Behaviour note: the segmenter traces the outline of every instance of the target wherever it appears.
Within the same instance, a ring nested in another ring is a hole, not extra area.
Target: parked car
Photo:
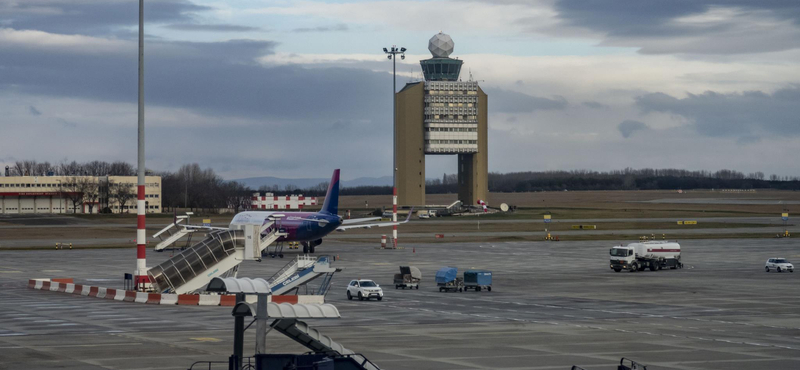
[[[765,271],[768,272],[772,269],[774,269],[778,272],[782,272],[788,270],[789,272],[793,272],[793,265],[789,261],[784,258],[770,258],[766,263],[765,267]]]
[[[383,297],[383,293],[382,288],[372,280],[358,279],[360,280],[352,280],[348,285],[346,294],[349,301],[356,297],[360,300],[368,300],[371,298],[375,298],[380,301]]]

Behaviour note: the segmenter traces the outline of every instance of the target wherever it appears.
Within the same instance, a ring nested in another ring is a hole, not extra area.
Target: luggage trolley
[[[420,270],[414,266],[400,266],[400,274],[394,274],[394,282],[396,289],[403,288],[404,290],[407,286],[410,290],[414,288],[419,289],[419,284],[422,278]]]
[[[464,290],[472,289],[477,292],[483,289],[490,291],[492,290],[492,272],[483,270],[466,270],[463,276],[464,286]]]
[[[458,274],[457,268],[451,267],[443,267],[436,272],[435,279],[440,292],[449,291],[464,291],[464,283],[463,279],[457,276]]]

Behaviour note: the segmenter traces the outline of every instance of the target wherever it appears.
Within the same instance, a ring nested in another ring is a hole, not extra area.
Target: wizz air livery
[[[196,230],[220,230],[239,229],[244,225],[251,225],[255,224],[264,225],[271,221],[275,224],[262,232],[262,237],[278,228],[283,235],[275,242],[300,242],[303,246],[303,253],[315,253],[315,247],[322,243],[322,238],[334,231],[344,231],[350,229],[394,226],[408,222],[413,212],[413,208],[405,220],[400,222],[389,222],[367,223],[381,218],[379,217],[343,220],[338,214],[338,207],[340,170],[336,169],[333,173],[324,201],[322,208],[319,212],[286,212],[264,211],[247,211],[237,214],[231,222],[228,228],[188,225],[175,225],[183,228],[184,234]],[[165,229],[153,236],[163,233]]]

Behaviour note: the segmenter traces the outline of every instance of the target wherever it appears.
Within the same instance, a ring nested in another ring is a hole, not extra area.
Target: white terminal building
[[[284,196],[276,196],[272,193],[266,193],[262,195],[261,193],[254,193],[252,197],[252,210],[285,210],[290,209],[295,210],[302,210],[304,207],[317,205],[317,197],[306,197],[301,194]]]
[[[7,176],[0,178],[0,214],[24,214],[99,213],[105,210],[115,213],[137,213],[137,176]],[[160,176],[146,176],[145,197],[147,213],[162,213],[162,189]],[[122,187],[122,191],[117,190]]]

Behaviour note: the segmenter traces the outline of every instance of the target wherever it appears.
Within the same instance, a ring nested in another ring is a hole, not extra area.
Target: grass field
[[[676,221],[708,217],[775,217],[777,223],[784,206],[777,201],[800,202],[800,192],[780,191],[741,192],[695,191],[680,193],[673,191],[587,191],[578,192],[494,193],[489,196],[489,206],[499,206],[500,201],[517,206],[516,212],[491,214],[469,217],[449,217],[435,218],[438,222],[416,221],[400,227],[402,234],[431,234],[430,238],[417,238],[425,242],[451,242],[483,240],[492,241],[541,240],[541,236],[530,235],[531,232],[543,232],[545,227],[554,233],[572,230],[573,220],[584,219],[597,219],[589,223],[604,231],[641,230],[641,235],[647,235],[652,230],[670,230],[684,238],[704,238],[719,237],[719,233],[703,233],[699,231],[681,235],[682,230],[730,229],[726,237],[743,237],[748,238],[773,237],[775,225],[741,222],[701,222],[697,225],[677,225]],[[52,247],[51,241],[65,242],[82,239],[119,239],[103,245],[107,247],[134,247],[136,218],[134,214],[119,215],[58,215],[54,216],[20,215],[12,217],[0,217],[0,242],[24,239],[47,240],[41,247]],[[340,213],[350,210],[354,218],[380,207],[390,207],[390,196],[341,196],[340,201]],[[712,199],[726,201],[763,201],[775,204],[665,203],[646,203],[650,200]],[[636,239],[640,235],[584,235],[573,233],[561,237],[565,240],[587,240]],[[148,215],[148,235],[152,235],[173,219],[171,213]],[[215,226],[228,225],[233,214],[206,215],[196,212],[191,221],[196,224],[208,217]],[[428,204],[448,204],[455,200],[456,194],[428,195]],[[360,236],[392,233],[389,229],[350,230],[346,234]],[[433,235],[442,233],[476,233],[474,237],[461,236],[434,240]],[[540,222],[545,214],[550,214],[557,221],[546,226]],[[477,233],[520,233],[518,236],[481,236]],[[350,240],[345,235],[337,234],[338,240]],[[353,238],[352,241],[375,241],[371,239]],[[673,219],[674,221],[647,220],[655,218]],[[623,221],[601,221],[604,219],[627,219]],[[749,232],[736,232],[747,227]],[[764,232],[753,230],[764,227]]]

